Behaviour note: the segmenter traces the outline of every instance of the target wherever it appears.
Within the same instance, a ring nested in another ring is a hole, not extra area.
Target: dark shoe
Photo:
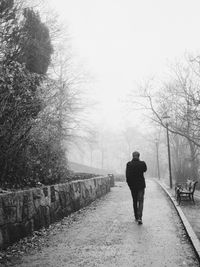
[[[138,225],[144,224],[142,222],[142,219],[138,219]]]
[[[138,218],[137,214],[134,214],[135,218],[136,223],[138,220]]]

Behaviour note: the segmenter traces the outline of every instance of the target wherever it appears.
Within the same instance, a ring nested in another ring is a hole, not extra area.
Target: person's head
[[[134,151],[132,154],[133,159],[139,159],[140,155],[141,154],[137,151]]]

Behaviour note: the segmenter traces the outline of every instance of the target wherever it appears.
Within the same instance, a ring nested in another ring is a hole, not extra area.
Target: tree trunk
[[[189,178],[196,180],[198,179],[198,163],[196,154],[195,149],[195,145],[191,142],[189,141],[190,150],[191,158],[191,175],[193,176]]]

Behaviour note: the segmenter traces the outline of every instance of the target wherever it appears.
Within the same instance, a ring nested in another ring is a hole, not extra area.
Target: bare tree
[[[177,135],[186,139],[187,141],[187,150],[190,155],[186,158],[190,158],[192,174],[193,178],[197,179],[198,175],[198,158],[200,143],[200,131],[199,108],[199,89],[200,81],[199,77],[192,67],[191,62],[188,65],[187,61],[184,65],[180,64],[176,64],[172,71],[171,76],[169,82],[164,82],[161,88],[156,95],[152,95],[150,91],[151,85],[144,90],[144,96],[148,101],[148,109],[150,109],[152,113],[151,119],[158,125],[166,126],[164,119],[166,112],[170,117],[169,131],[176,136]],[[179,141],[175,138],[174,146],[178,149]],[[176,150],[175,156],[178,152]]]

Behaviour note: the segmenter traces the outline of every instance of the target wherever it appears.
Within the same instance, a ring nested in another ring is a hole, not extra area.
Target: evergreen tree
[[[21,10],[17,4],[12,0],[2,0],[0,3],[0,186],[4,187],[19,186],[27,184],[34,177],[29,177],[30,172],[27,152],[31,143],[30,140],[30,132],[41,109],[41,101],[36,90],[43,80],[50,61],[51,53],[53,52],[48,29],[45,24],[41,22],[39,15],[29,9]]]
[[[24,36],[23,45],[21,42],[20,61],[25,63],[28,70],[35,73],[42,74],[46,74],[51,59],[51,55],[53,51],[50,38],[49,31],[46,25],[41,22],[39,14],[34,12],[32,9],[25,8],[24,13],[24,19],[23,32]]]

